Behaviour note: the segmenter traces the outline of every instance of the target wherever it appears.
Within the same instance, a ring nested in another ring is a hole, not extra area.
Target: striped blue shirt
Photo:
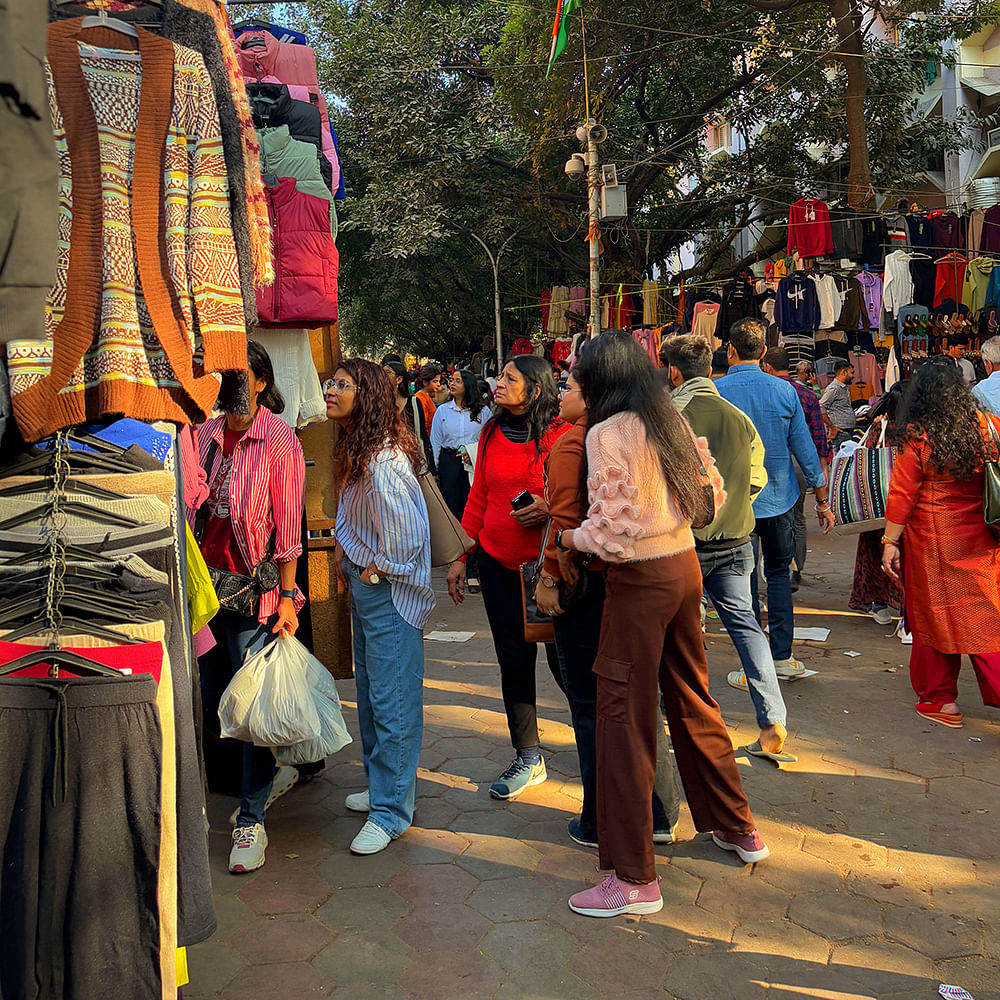
[[[390,582],[393,606],[406,623],[423,630],[436,604],[431,582],[430,535],[427,510],[421,489],[409,461],[403,453],[386,447],[373,458],[364,477],[359,483],[343,488],[339,498],[335,536],[349,559],[363,569],[373,563]]]

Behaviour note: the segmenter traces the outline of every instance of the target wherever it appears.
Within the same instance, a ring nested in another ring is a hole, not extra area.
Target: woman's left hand
[[[384,577],[379,571],[374,562],[373,562],[360,573],[361,581],[367,585],[376,585],[381,582]]]
[[[277,610],[277,620],[272,630],[273,633],[281,633],[286,636],[291,637],[295,635],[299,625],[293,599],[289,598],[281,598]]]
[[[559,592],[557,587],[547,586],[540,580],[537,585],[534,596],[539,612],[545,615],[556,616],[560,615],[564,612],[559,603]]]
[[[548,515],[548,505],[543,497],[532,494],[532,503],[528,506],[516,511],[511,511],[511,516],[515,518],[522,527],[530,527],[544,523]]]
[[[901,554],[899,545],[895,543],[885,543],[883,546],[882,569],[897,586],[902,586],[902,581],[900,576],[901,560],[900,558]]]

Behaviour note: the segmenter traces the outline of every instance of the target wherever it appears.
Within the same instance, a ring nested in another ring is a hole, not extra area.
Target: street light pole
[[[491,250],[485,241],[470,229],[462,227],[463,231],[476,240],[482,247],[488,256],[493,269],[494,287],[494,304],[495,332],[498,372],[503,368],[504,361],[502,337],[499,280],[499,269],[500,259],[504,251],[518,234],[526,227],[522,226],[507,237],[495,254]]]

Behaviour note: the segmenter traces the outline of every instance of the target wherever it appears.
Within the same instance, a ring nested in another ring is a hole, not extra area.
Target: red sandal
[[[942,703],[918,702],[915,707],[917,714],[930,721],[938,723],[951,728],[961,728],[963,724],[963,717],[960,713],[946,714],[941,711]]]

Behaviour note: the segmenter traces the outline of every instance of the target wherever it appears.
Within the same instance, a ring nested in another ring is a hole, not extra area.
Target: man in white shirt
[[[971,387],[976,381],[976,375],[974,365],[964,356],[968,346],[968,338],[963,335],[949,336],[947,355],[956,361],[960,368],[966,385]]]
[[[973,387],[972,391],[982,409],[1000,416],[1000,336],[996,336],[986,341],[982,346],[980,353],[987,373],[987,378],[983,380]]]

